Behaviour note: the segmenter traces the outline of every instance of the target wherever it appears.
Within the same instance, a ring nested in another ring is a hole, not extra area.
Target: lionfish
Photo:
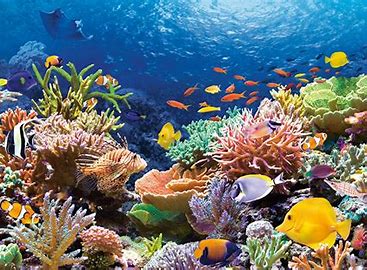
[[[77,184],[87,183],[85,186],[90,190],[97,190],[109,196],[120,195],[124,193],[129,193],[125,186],[126,183],[131,175],[145,169],[147,163],[139,155],[128,150],[128,146],[126,140],[125,140],[120,144],[114,141],[112,143],[115,149],[107,151],[106,153],[100,153],[91,151],[91,153],[80,155],[76,161],[78,166],[77,179]]]

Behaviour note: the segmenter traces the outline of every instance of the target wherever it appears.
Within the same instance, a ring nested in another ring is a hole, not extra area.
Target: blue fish
[[[29,71],[19,71],[10,76],[8,79],[0,79],[2,83],[1,86],[3,86],[7,88],[7,90],[14,92],[19,92],[26,91],[37,85],[37,83]]]
[[[143,115],[136,111],[132,110],[125,110],[124,112],[124,116],[127,120],[132,121],[137,121],[146,119],[146,115]]]

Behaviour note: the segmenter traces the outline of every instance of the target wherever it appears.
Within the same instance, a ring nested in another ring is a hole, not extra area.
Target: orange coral
[[[194,194],[198,196],[204,196],[208,183],[215,170],[216,169],[201,168],[197,168],[185,170],[176,163],[170,170],[161,172],[157,170],[152,170],[136,181],[135,186],[136,192],[140,195],[143,202],[152,204],[161,210],[182,212],[186,213],[190,211],[188,202]]]

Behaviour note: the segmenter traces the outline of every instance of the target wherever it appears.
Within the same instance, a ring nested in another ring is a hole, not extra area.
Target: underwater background
[[[325,258],[332,257],[338,269],[365,269],[367,256],[367,89],[367,6],[365,1],[326,1],[162,0],[110,0],[106,1],[22,0],[16,1],[0,0],[1,35],[0,50],[0,194],[1,222],[0,269],[128,269],[310,269],[314,262],[328,268]],[[42,230],[54,229],[53,233],[35,233],[38,227]],[[300,233],[293,231],[293,220],[302,229]],[[51,250],[36,243],[54,244]],[[9,234],[14,240],[4,240]]]

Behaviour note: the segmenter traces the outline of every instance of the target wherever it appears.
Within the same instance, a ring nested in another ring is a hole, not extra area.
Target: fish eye
[[[288,215],[287,218],[289,220],[291,220],[291,215]]]

